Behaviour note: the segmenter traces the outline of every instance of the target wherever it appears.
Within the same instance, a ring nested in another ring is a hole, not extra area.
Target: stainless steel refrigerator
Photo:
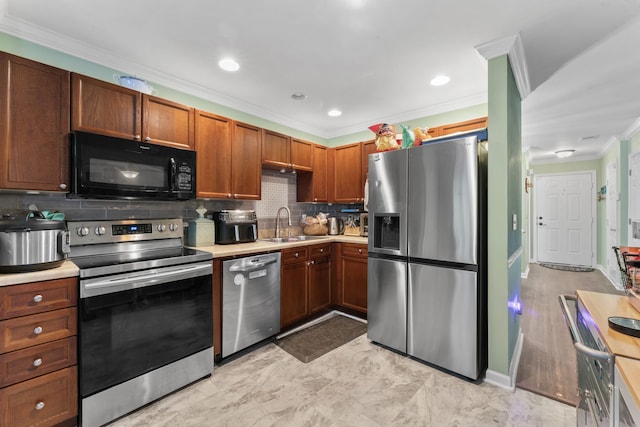
[[[474,381],[483,375],[487,367],[486,232],[486,178],[487,148],[474,136],[435,142],[418,147],[370,155],[369,163],[369,190],[368,339]]]

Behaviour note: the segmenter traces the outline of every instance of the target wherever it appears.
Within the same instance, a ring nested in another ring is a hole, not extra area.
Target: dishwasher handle
[[[613,361],[613,355],[609,353],[594,349],[584,344],[581,338],[575,323],[569,312],[569,308],[567,302],[569,300],[577,304],[577,297],[574,295],[563,294],[558,296],[562,312],[572,337],[576,350],[589,356],[596,359],[605,360],[609,362]]]
[[[278,261],[277,257],[267,257],[265,258],[251,258],[250,261],[244,260],[238,262],[229,267],[229,272],[249,272],[264,268],[269,265],[277,262]]]

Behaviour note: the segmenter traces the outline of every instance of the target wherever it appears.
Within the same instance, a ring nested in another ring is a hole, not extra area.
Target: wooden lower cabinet
[[[285,328],[327,308],[331,302],[331,243],[286,249],[282,251],[281,286],[281,328]]]
[[[339,293],[340,291],[339,305],[364,313],[367,313],[367,276],[368,260],[367,245],[361,244],[342,243],[341,246],[339,274]]]
[[[2,418],[1,425],[7,427],[54,426],[76,416],[78,411],[77,403],[78,399],[77,368],[73,366],[14,385],[0,390],[0,411]]]
[[[0,357],[0,427],[36,426],[41,427],[76,425],[78,408],[77,353],[76,336],[77,332],[77,277],[0,287]]]

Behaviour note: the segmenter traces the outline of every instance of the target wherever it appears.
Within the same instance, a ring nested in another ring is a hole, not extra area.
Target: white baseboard
[[[494,371],[488,369],[484,378],[484,382],[506,389],[511,391],[515,391],[515,386],[520,357],[522,352],[523,340],[524,339],[522,330],[520,330],[509,369],[509,375],[507,375]]]
[[[528,278],[529,270],[530,272],[529,264],[527,264],[527,267],[525,271],[521,273],[521,277],[522,279],[526,279]]]

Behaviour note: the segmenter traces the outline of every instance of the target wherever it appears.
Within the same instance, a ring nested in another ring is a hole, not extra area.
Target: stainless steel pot
[[[4,214],[0,220],[0,273],[16,273],[43,270],[57,267],[63,263],[69,251],[69,234],[64,221],[48,220],[38,211],[29,211],[16,214]]]

